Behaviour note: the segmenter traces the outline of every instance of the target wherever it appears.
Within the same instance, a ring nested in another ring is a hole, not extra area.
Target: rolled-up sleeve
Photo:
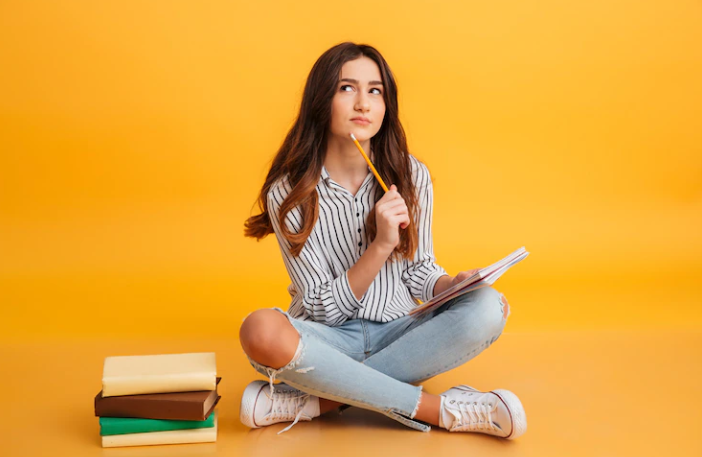
[[[418,196],[419,207],[417,213],[418,239],[418,247],[413,259],[407,262],[401,277],[413,297],[425,302],[433,297],[434,286],[441,276],[447,275],[446,271],[440,266],[436,262],[433,250],[432,225],[433,209],[433,187],[429,171],[425,165],[417,161],[414,173],[415,185]]]
[[[293,256],[290,243],[283,237],[279,221],[279,209],[286,194],[284,188],[273,186],[267,197],[269,215],[283,258],[286,268],[297,293],[302,294],[302,302],[305,310],[311,319],[329,326],[337,326],[353,316],[357,309],[364,307],[365,294],[359,301],[353,293],[348,280],[347,271],[335,278],[324,257],[321,247],[317,246],[310,236],[297,257]],[[295,208],[287,214],[285,223],[289,230],[297,234],[301,228],[301,213]]]

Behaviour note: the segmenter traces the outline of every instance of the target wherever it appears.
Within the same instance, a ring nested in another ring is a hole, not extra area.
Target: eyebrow
[[[354,84],[359,84],[359,81],[355,79],[349,78],[343,78],[338,81],[340,82],[345,82],[343,81],[349,82],[356,83]],[[382,81],[369,81],[369,85],[383,85]]]

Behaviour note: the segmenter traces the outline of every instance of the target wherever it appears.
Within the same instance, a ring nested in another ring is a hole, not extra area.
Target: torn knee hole
[[[298,366],[303,355],[304,351],[304,347],[301,336],[294,355],[291,361],[283,367],[277,369],[264,366],[261,367],[266,373],[269,379],[269,381],[271,396],[274,392],[274,382],[277,375],[286,370],[291,370]],[[314,367],[308,367],[295,370],[296,372],[303,373],[314,369]]]
[[[503,319],[507,319],[507,318],[510,314],[510,309],[509,304],[506,298],[503,294],[500,294],[500,298],[501,308],[503,315]]]

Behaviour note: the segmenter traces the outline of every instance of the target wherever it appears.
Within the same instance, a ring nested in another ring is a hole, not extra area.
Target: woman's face
[[[375,62],[367,57],[363,56],[355,60],[348,61],[342,66],[341,73],[332,102],[330,131],[332,135],[339,136],[349,139],[352,132],[360,142],[372,138],[380,129],[385,115],[384,89],[379,68]]]

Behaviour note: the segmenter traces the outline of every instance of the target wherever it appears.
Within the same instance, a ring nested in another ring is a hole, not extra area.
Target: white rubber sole
[[[507,436],[503,438],[512,440],[524,434],[527,428],[527,423],[525,411],[521,402],[517,396],[511,391],[503,389],[497,389],[489,391],[489,392],[493,393],[501,399],[510,412],[512,420],[512,432]],[[466,385],[461,386],[469,389],[476,392],[483,392]]]
[[[268,386],[268,383],[264,381],[253,381],[246,387],[244,392],[242,395],[240,413],[240,421],[246,426],[250,428],[262,428],[254,423],[254,418],[256,401],[261,392],[262,389]]]
[[[513,429],[511,434],[505,439],[514,439],[525,433],[527,428],[527,423],[525,411],[518,397],[511,391],[503,389],[498,389],[491,391],[491,392],[499,396],[506,405],[510,412],[511,412]]]

